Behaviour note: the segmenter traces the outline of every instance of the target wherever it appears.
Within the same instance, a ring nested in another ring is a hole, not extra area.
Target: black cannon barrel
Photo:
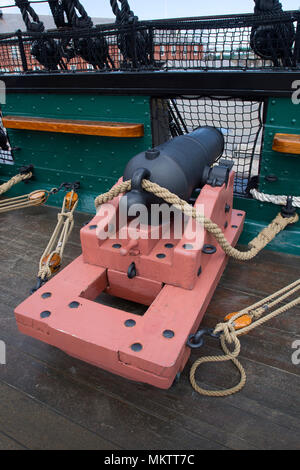
[[[201,127],[189,134],[177,137],[153,149],[140,153],[129,161],[124,173],[124,180],[132,180],[132,189],[126,196],[128,208],[135,204],[142,204],[148,207],[154,203],[160,203],[161,201],[153,195],[145,191],[141,190],[140,185],[141,179],[146,178],[152,181],[174,193],[182,199],[188,201],[196,188],[202,187],[205,183],[204,178],[205,170],[210,167],[221,157],[224,150],[224,138],[222,133],[218,130],[212,127]]]

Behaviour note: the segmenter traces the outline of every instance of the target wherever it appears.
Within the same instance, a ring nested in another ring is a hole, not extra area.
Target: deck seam
[[[37,404],[46,408],[55,414],[63,418],[81,428],[102,439],[103,439],[103,441],[113,445],[114,446],[118,447],[119,450],[125,450],[121,446],[114,442],[106,438],[105,438],[101,435],[81,424],[68,417],[59,411],[55,409],[49,405],[41,401],[29,394],[23,390],[7,382],[1,378],[0,379],[0,383],[4,384],[5,385],[22,394]],[[23,350],[22,353],[24,354]],[[31,357],[30,354],[29,357]]]
[[[10,435],[5,432],[1,429],[0,430],[0,436],[1,434],[17,444],[22,447],[23,447],[24,450],[29,450],[29,448],[24,444],[20,442]]]
[[[45,361],[34,356],[12,345],[10,346],[16,350],[21,351],[24,355],[29,357],[39,363],[54,371],[60,375],[70,380],[85,386],[102,394],[103,395],[111,398],[138,410],[148,415],[165,422],[169,421],[155,413],[151,413],[146,409],[131,403],[119,396],[113,393],[110,393],[101,389],[101,391],[98,386],[93,386],[84,380],[79,379],[69,375],[63,371],[50,365]],[[209,442],[214,442],[224,447],[228,447],[221,442],[212,439],[208,439],[200,433],[195,433],[184,426],[181,427],[194,436],[198,436]],[[271,423],[283,429],[287,429],[291,431],[299,431],[299,429],[294,427],[290,428],[277,422]],[[272,368],[288,374],[295,375],[288,372],[266,364],[260,364],[263,366]],[[260,416],[252,412],[243,410],[247,414],[255,418]],[[230,402],[230,406],[239,411],[242,410]],[[247,441],[234,434],[235,438],[239,439],[247,444]],[[257,362],[245,357],[244,360],[257,364]],[[172,409],[161,404],[158,404],[163,408],[172,411]],[[208,387],[212,385],[212,384],[204,382],[204,385]],[[248,442],[251,446],[256,448],[255,444]],[[180,413],[175,412],[179,416],[185,416]],[[63,415],[66,419],[70,419],[67,416]],[[46,406],[52,409],[49,405],[44,405]],[[73,420],[69,420],[76,424]],[[269,408],[267,409],[271,410],[273,409]]]

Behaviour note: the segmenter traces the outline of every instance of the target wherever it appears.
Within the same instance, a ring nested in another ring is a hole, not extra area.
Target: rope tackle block
[[[172,385],[177,374],[183,370],[190,355],[187,340],[199,326],[227,263],[228,258],[221,247],[203,225],[189,217],[183,217],[179,223],[174,213],[169,219],[160,218],[158,223],[154,223],[152,211],[147,221],[137,223],[139,216],[134,217],[122,214],[126,201],[126,212],[133,208],[132,204],[145,198],[145,206],[150,210],[163,196],[146,197],[145,191],[139,192],[140,183],[146,175],[163,186],[155,172],[159,157],[163,168],[165,156],[169,164],[169,177],[172,167],[168,155],[168,146],[144,152],[145,161],[136,161],[139,171],[130,176],[132,161],[118,183],[125,186],[127,179],[131,178],[131,191],[113,198],[111,203],[103,204],[92,221],[81,230],[82,255],[18,307],[15,312],[17,324],[21,332],[54,346],[75,357],[123,377],[165,389]],[[209,141],[214,131],[195,131],[193,137],[184,136],[177,138],[178,158],[168,187],[191,202],[192,191],[201,182],[193,207],[222,228],[224,236],[232,246],[236,245],[243,228],[245,213],[233,209],[234,172],[222,162],[213,167],[205,165],[198,169],[199,182],[193,181],[191,188],[175,187],[176,177],[185,185],[186,179],[181,175],[181,171],[193,172],[191,166],[200,164],[209,154],[214,162],[223,150],[217,146],[214,156]],[[138,315],[99,301],[99,295],[103,294],[144,305],[144,315]],[[176,230],[181,223],[183,231],[179,237]],[[180,152],[186,153],[187,162],[180,158]],[[198,149],[196,141],[199,136],[202,143]],[[159,171],[160,178],[166,178],[165,172]],[[193,152],[198,153],[198,159],[193,160]],[[176,158],[174,147],[170,152]],[[215,141],[221,138],[215,133]]]

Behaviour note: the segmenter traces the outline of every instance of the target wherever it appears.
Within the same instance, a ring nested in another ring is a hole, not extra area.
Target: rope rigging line
[[[259,192],[257,189],[252,189],[251,188],[250,193],[255,199],[260,201],[261,202],[267,202],[272,203],[276,205],[280,205],[284,206],[288,203],[289,196],[272,195]],[[293,196],[292,199],[292,203],[293,207],[300,208],[300,196]]]
[[[262,58],[268,60],[272,60],[275,66],[279,65],[281,59],[283,66],[292,66],[294,61],[292,47],[295,40],[296,34],[294,26],[292,23],[282,23],[277,23],[279,24],[254,26],[251,32],[250,44],[253,51]],[[268,18],[284,15],[284,12],[281,3],[277,0],[254,0],[255,3],[254,14],[261,17],[265,16]]]
[[[37,190],[27,195],[17,197],[3,200],[0,201],[0,214],[16,210],[42,205],[46,203],[51,194],[51,192],[41,190]]]
[[[34,167],[31,166],[21,169],[19,174],[14,176],[8,181],[0,185],[0,196],[2,195],[11,189],[14,185],[18,184],[23,181],[29,180],[33,175],[32,171]]]
[[[146,66],[151,64],[154,65],[150,58],[151,52],[151,43],[149,35],[146,30],[137,30],[136,26],[139,20],[130,7],[128,0],[110,0],[112,10],[116,18],[116,25],[121,27],[118,36],[118,47],[124,59],[124,65],[132,66],[142,65]],[[122,5],[120,9],[119,3]],[[124,31],[121,31],[123,27]]]
[[[12,211],[31,207],[38,206],[45,204],[48,200],[50,196],[56,194],[62,190],[77,190],[80,186],[80,182],[74,183],[62,183],[58,188],[54,188],[49,191],[47,190],[37,190],[25,195],[20,196],[12,198],[0,200],[0,214]],[[31,166],[25,168],[26,173],[21,173],[12,178],[8,182],[3,184],[0,188],[0,195],[3,194],[13,187],[14,185],[27,180],[32,177],[32,172],[28,172],[28,168],[31,168]]]
[[[27,0],[15,0],[15,2],[16,6],[20,9],[24,23],[25,23],[28,32],[43,32],[46,30],[42,21],[40,21],[39,17],[35,11],[31,6],[29,1]]]
[[[134,18],[137,18],[134,14],[129,5],[128,0],[119,0],[121,4],[121,10],[119,6],[118,0],[111,0],[110,1],[114,15],[115,14],[117,22],[123,24],[130,21],[133,21]]]
[[[195,361],[190,372],[190,381],[195,391],[202,395],[212,397],[224,397],[232,395],[242,390],[245,385],[247,380],[246,373],[244,368],[238,359],[241,349],[240,341],[238,337],[247,334],[251,331],[267,322],[299,305],[300,305],[300,278],[298,280],[255,304],[225,318],[226,322],[218,324],[213,330],[209,329],[203,329],[190,337],[187,345],[193,348],[202,347],[204,343],[203,336],[206,335],[216,338],[220,338],[221,347],[224,353],[224,355],[202,357]],[[231,361],[239,371],[240,375],[240,382],[235,386],[225,390],[210,390],[204,389],[197,384],[195,376],[197,370],[203,363],[217,363]],[[250,318],[247,326],[239,328],[236,321],[246,317]],[[297,293],[299,296],[271,312],[274,307],[282,303]],[[199,346],[193,345],[193,341],[199,341],[200,338]],[[234,347],[231,352],[228,346]],[[270,312],[266,316],[262,315],[267,312]]]
[[[79,188],[78,184],[74,184],[72,191],[68,192],[64,198],[64,199],[61,211],[58,215],[58,221],[53,233],[45,250],[40,260],[39,266],[38,279],[36,287],[32,289],[32,293],[36,292],[44,284],[55,274],[59,271],[62,263],[65,247],[74,227],[74,213],[78,205],[79,200],[78,195],[74,190]]]
[[[79,0],[62,0],[62,7],[67,17],[69,25],[75,28],[86,29],[94,27],[92,20]]]
[[[282,231],[289,225],[299,221],[299,217],[296,213],[286,218],[279,213],[275,219],[255,238],[248,244],[248,251],[243,252],[231,246],[224,235],[223,231],[219,226],[203,215],[198,213],[195,208],[188,204],[186,201],[182,200],[176,195],[154,183],[144,179],[142,182],[142,188],[175,207],[181,211],[186,215],[195,219],[198,223],[202,224],[207,231],[212,234],[226,254],[235,259],[242,261],[248,261],[252,259],[264,248]],[[96,208],[103,204],[108,202],[131,189],[131,181],[129,180],[115,186],[108,192],[97,197],[95,201]]]
[[[37,4],[48,3],[49,0],[28,0],[28,3],[31,4]],[[0,6],[0,10],[8,8],[15,8],[16,6],[16,4],[12,4],[8,5]],[[25,1],[27,0],[23,0]]]
[[[59,64],[63,67],[62,56],[58,41],[51,38],[38,38],[32,42],[31,51],[32,56],[42,65],[49,70],[57,70]],[[28,32],[37,33],[45,33],[45,28],[44,23],[40,21],[39,17],[35,11],[30,5],[29,0],[15,0],[15,4],[20,10]]]
[[[65,20],[65,11],[63,7],[62,0],[48,0],[49,5],[55,24],[57,28],[62,28],[67,26],[67,24]]]
[[[113,70],[116,67],[109,53],[109,46],[103,34],[95,31],[93,21],[79,0],[49,0],[49,5],[57,28],[63,28],[67,27],[73,30],[93,30],[95,34],[79,38],[70,36],[65,38],[60,41],[60,47],[63,57],[69,61],[77,56],[81,57],[85,61],[90,64],[96,69],[100,69],[109,68],[110,64]]]

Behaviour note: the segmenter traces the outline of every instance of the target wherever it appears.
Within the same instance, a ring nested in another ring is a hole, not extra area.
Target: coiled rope
[[[176,195],[154,183],[144,179],[142,182],[142,188],[147,191],[162,199],[169,204],[173,205],[177,209],[181,210],[186,215],[191,217],[203,226],[211,234],[212,234],[227,255],[235,259],[242,261],[247,261],[252,259],[264,248],[282,231],[289,225],[299,221],[299,216],[296,214],[291,217],[285,218],[279,213],[273,221],[254,239],[248,244],[248,251],[243,252],[231,246],[225,237],[223,231],[219,226],[203,215],[198,213],[195,208],[190,205],[185,201],[181,199]],[[95,202],[96,208],[103,204],[112,200],[121,194],[131,190],[131,181],[129,180],[115,186],[108,192],[96,198]]]
[[[116,0],[110,0],[112,10],[116,17],[116,21],[119,23],[124,24],[130,20],[130,18],[134,18],[134,14],[131,10],[130,6],[127,0]],[[119,1],[121,5],[121,10],[119,6],[119,5]]]
[[[63,4],[69,23],[69,25],[79,29],[90,28],[94,26],[92,20],[79,0],[64,0]],[[80,16],[76,13],[78,12]]]
[[[61,61],[62,57],[57,41],[52,38],[46,38],[40,37],[32,42],[31,53],[34,58],[43,66],[50,70],[57,70],[58,64],[63,65]],[[29,0],[15,0],[15,4],[20,10],[28,32],[39,33],[45,33],[45,28],[44,23],[40,21],[39,17],[35,11],[31,6]]]
[[[134,13],[131,9],[128,0],[110,0],[112,10],[116,17],[116,25],[121,27],[118,36],[118,46],[124,60],[124,64],[137,66],[138,64],[146,66],[151,63],[151,41],[148,32],[145,30],[137,27],[139,18]],[[119,2],[121,6],[120,9]]]
[[[254,0],[255,3],[254,14],[260,17],[270,18],[271,22],[267,25],[259,25],[252,28],[250,39],[250,45],[254,52],[262,58],[268,60],[272,60],[275,66],[279,65],[279,59],[281,59],[284,66],[291,66],[293,62],[292,46],[295,39],[295,29],[288,15],[283,12],[282,6],[279,0]],[[283,17],[286,16],[286,21],[272,23],[272,19],[279,16]]]
[[[48,1],[53,18],[57,28],[61,28],[67,26],[66,22],[65,21],[64,13],[65,13],[62,2],[59,0],[48,0]]]
[[[16,6],[20,9],[24,23],[25,23],[28,32],[44,32],[45,29],[42,21],[40,21],[39,17],[35,11],[31,6],[29,1],[27,0],[15,0],[15,2]]]
[[[220,342],[224,355],[202,357],[195,361],[190,372],[190,382],[195,391],[202,395],[212,397],[224,397],[232,395],[242,390],[246,383],[247,379],[246,373],[244,368],[238,359],[241,349],[241,345],[238,337],[246,334],[283,313],[300,304],[300,296],[263,317],[262,315],[287,299],[300,291],[300,278],[298,280],[266,298],[239,312],[235,315],[227,322],[218,324],[212,333],[215,335],[220,335]],[[231,361],[239,371],[240,375],[240,381],[236,386],[223,390],[208,390],[201,387],[197,384],[195,376],[198,368],[205,363],[217,363]],[[237,331],[235,325],[236,320],[244,315],[248,315],[254,322],[248,326],[244,327]],[[234,347],[231,352],[228,346]]]

